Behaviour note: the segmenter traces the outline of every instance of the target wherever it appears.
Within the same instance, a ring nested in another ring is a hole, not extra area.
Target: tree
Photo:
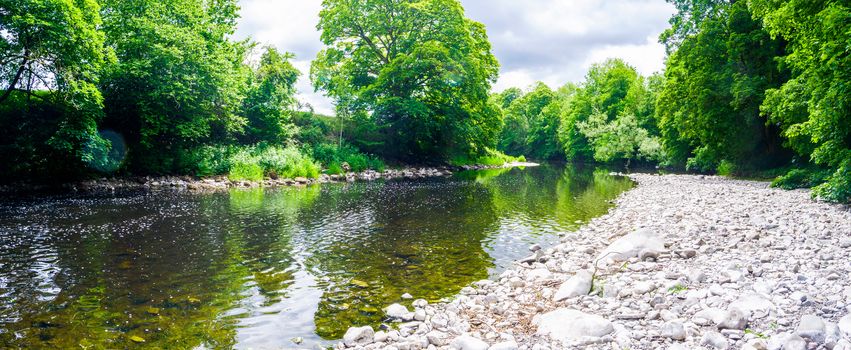
[[[104,48],[104,34],[98,30],[101,24],[100,7],[95,0],[0,0],[0,106],[6,107],[8,119],[2,118],[8,134],[2,138],[12,143],[12,155],[3,155],[3,163],[18,162],[26,165],[27,171],[46,170],[35,163],[44,163],[44,158],[52,158],[54,162],[69,166],[64,171],[71,172],[83,162],[89,163],[103,161],[95,158],[104,155],[110,144],[98,135],[97,124],[102,115],[102,97],[96,86],[102,66],[110,59],[109,51]],[[24,128],[15,133],[14,128]]]
[[[537,82],[527,94],[518,89],[509,89],[494,96],[495,103],[502,106],[504,123],[498,142],[498,150],[513,155],[523,155],[529,158],[545,160],[558,158],[562,153],[556,137],[561,115],[566,100],[570,98],[572,91],[568,86],[555,92],[543,83]]]
[[[243,102],[243,112],[247,120],[246,134],[243,138],[246,142],[254,143],[262,141],[281,143],[291,138],[297,130],[291,119],[294,107],[297,102],[295,98],[296,90],[295,86],[300,72],[288,61],[294,57],[291,53],[282,54],[272,47],[267,47],[261,57],[259,65],[255,71],[253,71],[246,98]]]
[[[593,65],[589,70],[584,81],[579,87],[570,105],[562,116],[561,125],[558,133],[560,142],[568,159],[580,160],[593,158],[603,161],[609,161],[622,158],[628,159],[632,152],[618,152],[602,151],[603,148],[612,149],[606,142],[615,142],[611,137],[601,137],[614,131],[609,126],[618,126],[617,130],[626,125],[652,125],[654,110],[647,105],[648,93],[644,78],[639,75],[635,69],[619,59],[609,59],[602,63]],[[630,120],[618,120],[629,116]],[[589,135],[594,136],[592,141]],[[598,154],[597,149],[603,152]]]
[[[465,17],[463,8],[458,0],[374,0],[364,1],[342,0],[324,0],[318,27],[322,32],[321,38],[326,47],[312,64],[311,77],[315,86],[337,101],[338,115],[364,115],[384,132],[388,154],[406,159],[445,157],[450,153],[467,154],[481,154],[494,145],[501,123],[497,108],[488,101],[489,91],[498,74],[498,64],[492,53],[484,26]]]
[[[851,46],[851,5],[846,1],[799,1],[751,0],[755,16],[761,20],[773,37],[788,40],[788,54],[782,57],[783,64],[791,68],[794,76],[781,86],[774,86],[767,91],[762,111],[770,121],[779,125],[788,141],[787,145],[802,155],[811,158],[813,162],[836,170],[826,184],[817,188],[816,193],[827,199],[846,202],[851,201],[851,123],[851,56],[848,51]]]
[[[104,19],[108,45],[116,51],[118,62],[110,67],[101,85],[106,101],[106,126],[119,131],[129,142],[136,169],[146,172],[162,173],[173,171],[181,153],[204,142],[226,141],[243,132],[248,121],[239,112],[250,70],[243,62],[249,46],[247,42],[233,42],[228,38],[234,31],[238,14],[235,0],[105,0]]]
[[[777,129],[770,125],[760,115],[759,107],[763,100],[765,89],[778,86],[786,79],[785,72],[776,64],[775,57],[783,53],[783,42],[771,39],[759,23],[753,20],[746,2],[738,1],[677,0],[673,1],[681,11],[672,20],[673,28],[661,37],[671,53],[667,61],[665,75],[666,83],[661,92],[658,103],[659,123],[668,157],[673,165],[685,164],[693,170],[712,171],[725,161],[737,166],[762,168],[781,164],[789,158],[781,146]]]

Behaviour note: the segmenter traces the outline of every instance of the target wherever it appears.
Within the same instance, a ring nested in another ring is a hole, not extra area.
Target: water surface
[[[151,193],[107,197],[45,198],[34,200],[5,200],[0,206],[0,348],[98,349],[103,348],[232,348],[273,349],[297,347],[292,338],[304,338],[304,349],[328,344],[354,325],[378,325],[382,320],[381,308],[401,299],[405,292],[434,302],[454,295],[466,284],[498,274],[527,253],[530,243],[551,244],[586,221],[607,212],[610,200],[632,185],[627,179],[609,176],[608,171],[574,166],[544,166],[536,168],[467,172],[443,179],[324,185],[306,188],[260,189],[213,194]]]

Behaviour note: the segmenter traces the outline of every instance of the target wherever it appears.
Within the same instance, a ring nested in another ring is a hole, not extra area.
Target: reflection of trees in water
[[[319,336],[337,339],[351,324],[375,324],[382,319],[381,307],[400,300],[400,296],[405,293],[434,301],[455,294],[465,285],[487,277],[487,269],[492,266],[492,260],[482,247],[483,236],[495,228],[497,215],[491,204],[491,194],[483,186],[436,183],[425,185],[392,182],[383,185],[373,184],[366,192],[358,190],[338,192],[323,198],[317,206],[336,207],[336,214],[330,215],[340,220],[335,236],[329,240],[328,232],[307,232],[326,237],[308,248],[312,253],[307,266],[316,274],[328,278],[328,282],[323,284],[325,291],[314,318]],[[436,191],[433,186],[447,186]]]
[[[221,317],[223,312],[236,306],[243,297],[245,277],[252,276],[259,290],[272,302],[285,297],[282,292],[291,282],[291,233],[286,222],[294,222],[299,207],[318,195],[318,190],[300,190],[294,195],[285,194],[264,196],[262,191],[196,197],[146,197],[130,209],[118,212],[123,217],[115,217],[112,206],[117,204],[104,201],[93,205],[76,218],[64,219],[61,225],[46,225],[54,230],[39,249],[57,253],[51,267],[61,270],[54,282],[62,291],[52,300],[38,300],[41,282],[37,273],[21,276],[17,271],[27,271],[38,256],[29,245],[11,248],[14,253],[2,255],[4,260],[12,257],[16,264],[2,263],[0,276],[8,281],[9,294],[15,299],[3,299],[4,307],[19,312],[17,321],[1,324],[6,332],[0,332],[0,348],[127,348],[139,341],[152,348],[192,348],[203,344],[211,348],[229,348],[235,345],[234,321]],[[63,207],[57,206],[43,215],[48,218]]]

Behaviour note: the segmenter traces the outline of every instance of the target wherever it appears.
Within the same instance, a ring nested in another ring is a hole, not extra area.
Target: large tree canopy
[[[463,8],[458,0],[324,0],[318,27],[325,47],[312,65],[311,76],[315,85],[337,101],[339,113],[344,115],[363,114],[379,126],[385,136],[385,148],[391,155],[403,158],[445,156],[449,153],[477,154],[494,145],[501,122],[496,108],[488,102],[489,91],[498,74],[498,63],[492,53],[484,26],[465,17]]]
[[[107,44],[116,51],[118,63],[111,67],[102,83],[107,109],[106,126],[121,132],[134,147],[133,157],[140,160],[134,163],[153,171],[171,171],[174,167],[174,155],[182,150],[214,138],[226,140],[229,134],[242,132],[247,123],[246,118],[239,113],[249,71],[243,62],[248,45],[244,42],[233,42],[228,38],[234,31],[238,14],[235,0],[200,1],[196,0],[106,0],[104,15]]]
[[[96,86],[101,68],[110,57],[104,46],[104,35],[99,29],[101,23],[100,8],[96,0],[0,0],[0,106],[4,111],[5,134],[0,139],[0,144],[11,144],[13,149],[21,150],[14,155],[2,154],[0,158],[4,166],[23,168],[20,173],[44,171],[45,154],[50,154],[54,162],[65,164],[69,162],[78,167],[84,162],[92,163],[110,145],[98,136],[97,124],[102,115],[102,96]],[[38,113],[49,117],[35,118]]]
[[[774,58],[783,52],[783,43],[772,39],[752,17],[745,1],[674,0],[680,11],[672,20],[672,29],[662,35],[662,39],[671,52],[666,65],[666,83],[658,101],[660,125],[669,159],[674,164],[687,163],[694,170],[714,171],[722,162],[739,165],[748,165],[763,162],[769,163],[783,153],[779,146],[778,131],[767,124],[758,111],[766,89],[778,86],[786,79]]]
[[[781,87],[768,90],[762,109],[772,122],[779,124],[790,146],[802,155],[810,156],[814,162],[836,170],[829,182],[817,190],[822,196],[839,201],[851,201],[851,5],[846,1],[752,0],[751,4],[757,17],[761,19],[772,35],[789,41],[789,54],[781,60],[792,69],[794,76]]]

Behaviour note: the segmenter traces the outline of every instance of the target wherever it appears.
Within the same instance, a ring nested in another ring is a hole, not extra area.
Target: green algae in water
[[[608,175],[608,171],[570,166],[547,166],[536,168],[465,172],[448,179],[362,183],[265,190],[260,189],[201,195],[169,193],[91,198],[62,198],[5,202],[0,209],[0,261],[0,348],[167,348],[172,349],[293,347],[292,339],[304,340],[299,346],[327,345],[352,326],[381,324],[384,316],[381,309],[397,301],[409,307],[411,301],[400,298],[405,293],[434,302],[454,295],[465,285],[500,273],[515,260],[528,254],[529,244],[556,242],[559,234],[577,229],[578,223],[606,213],[613,199],[633,185],[628,180]]]

